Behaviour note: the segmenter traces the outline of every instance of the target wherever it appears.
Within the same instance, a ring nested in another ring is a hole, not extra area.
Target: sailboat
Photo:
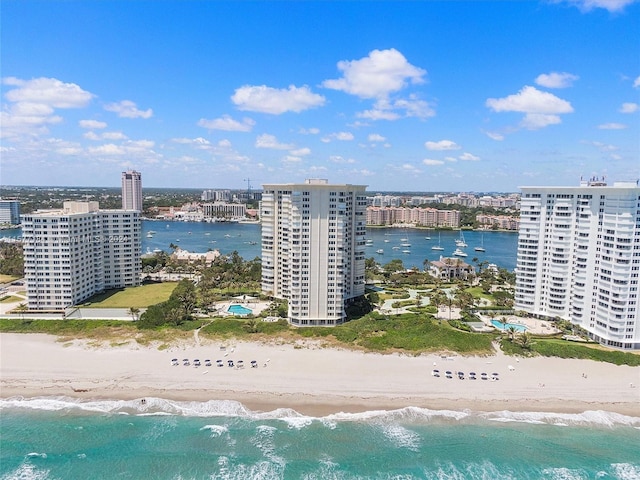
[[[464,239],[463,233],[461,229],[460,234],[460,238],[455,240],[457,247],[466,247],[467,245]]]
[[[485,249],[483,245],[483,235],[482,233],[481,240],[481,246],[478,246],[474,247],[474,250],[480,252],[485,252]]]
[[[445,250],[443,249],[445,248],[440,245],[440,231],[438,234],[438,245],[435,245],[431,247],[432,250],[441,251]]]

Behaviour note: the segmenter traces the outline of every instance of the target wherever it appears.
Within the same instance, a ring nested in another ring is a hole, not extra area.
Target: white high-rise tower
[[[288,318],[292,324],[303,326],[325,325],[331,326],[343,323],[346,319],[345,308],[351,300],[364,294],[365,272],[366,199],[365,195],[366,185],[329,185],[327,180],[313,179],[301,184],[264,184],[261,206],[262,232],[262,292],[288,300]]]
[[[127,210],[137,210],[141,212],[143,211],[143,203],[142,190],[141,173],[133,170],[131,171],[122,172],[122,209]]]
[[[594,340],[611,347],[623,349],[640,349],[640,314],[638,294],[638,283],[640,271],[640,188],[637,183],[620,182],[609,186],[604,181],[592,180],[575,187],[523,187],[517,260],[515,308],[544,318],[568,320],[584,328]]]

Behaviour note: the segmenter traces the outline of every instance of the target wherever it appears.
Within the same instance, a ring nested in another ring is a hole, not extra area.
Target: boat
[[[146,236],[148,238],[153,238],[153,234],[150,232],[148,232]]]
[[[391,241],[387,239],[384,240],[385,243],[389,243]]]
[[[483,234],[481,237],[481,245],[479,246],[474,247],[474,250],[480,252],[485,252],[485,249],[483,245]]]
[[[407,249],[403,250],[402,249],[402,253],[408,254],[412,252],[411,251]]]
[[[464,247],[468,246],[464,239],[464,236],[462,230],[460,232],[460,238],[455,240],[456,246],[459,247]]]
[[[453,253],[454,256],[465,257],[469,256],[467,254],[459,248],[457,248]]]
[[[398,246],[393,246],[392,249],[394,250],[398,250],[401,248]]]
[[[444,249],[445,248],[440,245],[440,232],[438,235],[438,245],[435,245],[431,247],[432,250],[437,251],[443,251]]]
[[[409,243],[402,243],[401,246],[404,247],[411,247],[411,244]]]
[[[408,241],[408,238],[401,238],[401,241],[404,242]]]
[[[384,254],[384,250],[383,249],[379,249],[375,251],[377,252],[375,253],[380,254]]]

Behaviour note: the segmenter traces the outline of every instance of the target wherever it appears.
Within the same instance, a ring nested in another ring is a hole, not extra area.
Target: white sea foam
[[[549,468],[545,469],[541,472],[543,476],[542,479],[557,480],[585,480],[589,478],[587,474],[580,470],[566,468],[562,467],[556,468]]]
[[[32,453],[27,454],[27,457],[33,458],[36,457],[46,459],[48,454],[44,453],[30,452]]]
[[[228,427],[225,425],[206,425],[199,429],[202,430],[209,430],[211,433],[211,437],[218,437],[227,432],[228,432]]]
[[[605,426],[609,427],[618,426],[629,426],[636,427],[640,426],[640,418],[628,416],[612,412],[600,411],[587,411],[577,414],[542,412],[521,412],[501,411],[499,412],[489,412],[480,414],[481,417],[491,421],[547,424],[559,426]]]
[[[24,462],[17,468],[13,471],[8,473],[2,477],[2,480],[48,480],[52,477],[49,476],[50,471],[45,469],[40,469],[31,464],[27,462]]]
[[[303,428],[318,420],[330,429],[340,422],[386,422],[429,423],[434,421],[449,422],[473,421],[477,418],[490,421],[507,422],[540,423],[561,426],[628,426],[640,429],[640,418],[599,410],[574,414],[543,412],[514,412],[510,411],[480,412],[445,410],[433,410],[417,407],[409,407],[393,410],[374,410],[355,413],[340,412],[322,417],[315,417],[303,415],[290,408],[281,408],[266,412],[254,412],[248,409],[240,402],[228,400],[213,400],[202,402],[176,401],[152,397],[135,400],[86,400],[61,396],[63,397],[36,397],[32,398],[14,397],[0,400],[0,412],[4,409],[14,409],[135,415],[161,415],[203,417],[227,416],[263,420],[281,420],[287,423],[290,428]]]
[[[611,466],[614,473],[617,479],[622,480],[636,480],[640,479],[640,464],[633,465],[628,463],[619,463],[617,464],[612,464]]]
[[[386,438],[389,439],[394,446],[400,448],[405,448],[416,452],[419,450],[420,442],[420,436],[416,433],[404,427],[397,424],[387,424],[382,426],[382,430]]]

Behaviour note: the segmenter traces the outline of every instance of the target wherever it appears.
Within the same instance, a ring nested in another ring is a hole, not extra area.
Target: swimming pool
[[[506,325],[500,321],[492,318],[491,323],[492,325],[500,330],[509,330],[510,327],[514,327],[515,331],[521,333],[526,331],[527,327],[523,325],[511,323],[506,323]]]
[[[227,310],[228,312],[233,314],[236,315],[249,315],[253,313],[253,311],[241,305],[233,304],[235,305],[230,305]]]

